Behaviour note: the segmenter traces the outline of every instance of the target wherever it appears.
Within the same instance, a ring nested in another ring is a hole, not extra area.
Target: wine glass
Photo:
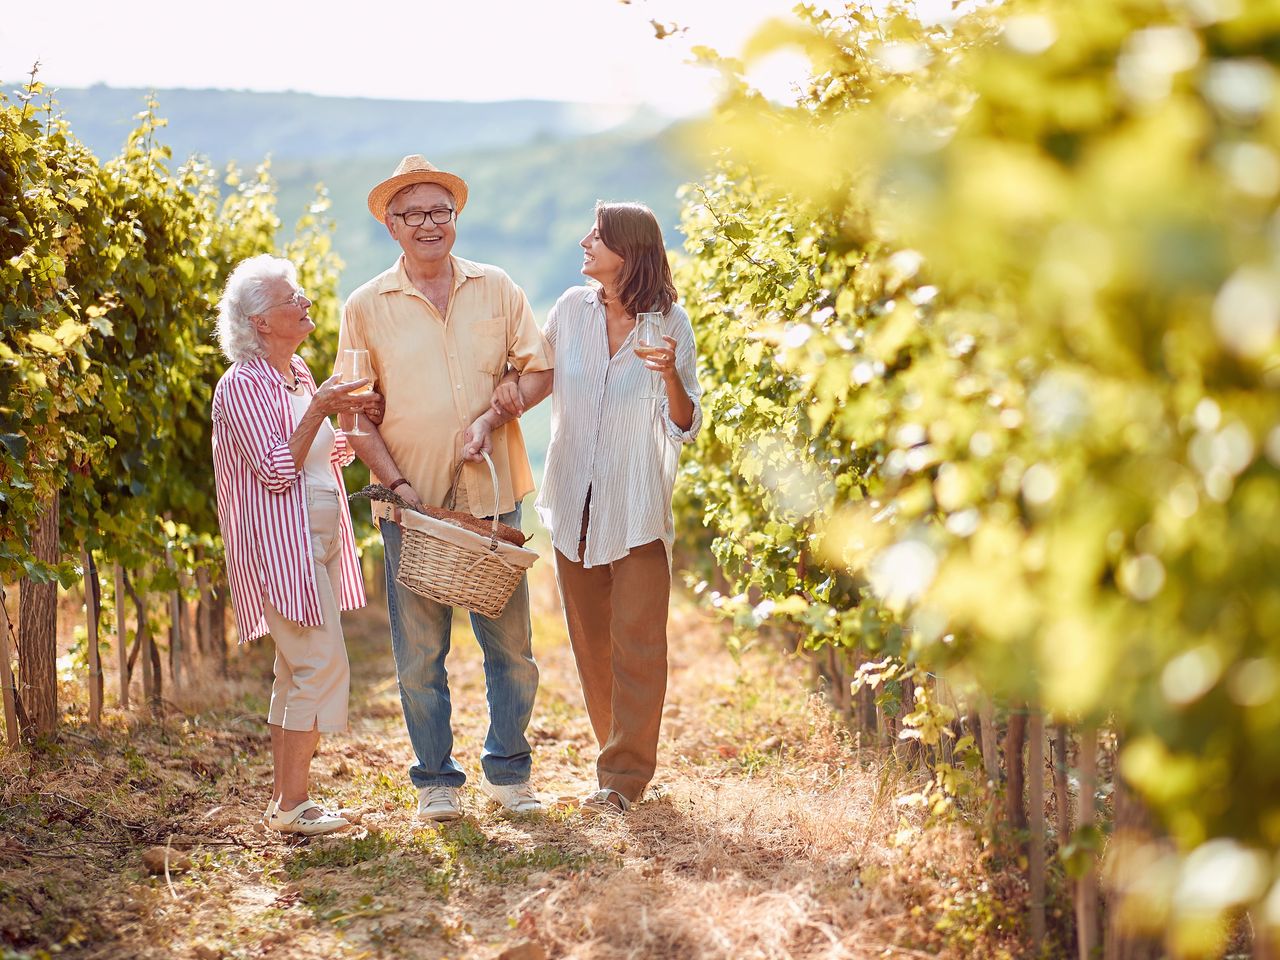
[[[340,369],[341,381],[345,383],[367,378],[370,382],[352,392],[352,395],[360,395],[372,392],[372,376],[368,350],[362,349],[344,349]],[[355,436],[368,436],[369,432],[360,428],[360,415],[357,411],[355,415],[354,427],[346,433]]]
[[[647,360],[657,352],[665,349],[666,345],[662,338],[662,326],[663,314],[659,312],[643,312],[637,314],[636,321],[634,351],[641,360]],[[655,371],[650,371],[648,392],[641,398],[647,400],[658,399],[661,395],[660,391],[659,374]]]

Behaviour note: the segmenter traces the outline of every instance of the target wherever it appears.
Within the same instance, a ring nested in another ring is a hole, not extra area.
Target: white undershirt
[[[327,416],[322,422],[308,451],[303,467],[303,473],[307,483],[313,488],[337,489],[331,463],[332,452],[336,441],[336,434]],[[296,395],[286,390],[290,400],[296,422],[301,420],[309,406],[311,397],[307,395]]]

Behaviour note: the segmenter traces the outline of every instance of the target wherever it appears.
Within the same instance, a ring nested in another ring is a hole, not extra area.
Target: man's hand
[[[492,443],[491,439],[492,425],[489,419],[490,413],[486,412],[474,421],[467,429],[464,434],[464,442],[462,453],[464,459],[470,461],[482,461],[482,453],[490,453],[492,449]]]
[[[491,399],[491,409],[500,416],[511,418],[518,418],[525,412],[525,408],[518,385],[518,378],[505,378],[495,390]]]
[[[413,506],[413,508],[420,512],[423,505],[422,501],[418,494],[414,489],[411,484],[401,484],[396,488],[395,493]]]

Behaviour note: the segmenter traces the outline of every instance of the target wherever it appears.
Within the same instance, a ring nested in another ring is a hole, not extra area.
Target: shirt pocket
[[[471,328],[472,354],[476,367],[483,373],[499,377],[505,370],[508,353],[507,332],[507,324],[505,318],[499,317],[476,322]]]

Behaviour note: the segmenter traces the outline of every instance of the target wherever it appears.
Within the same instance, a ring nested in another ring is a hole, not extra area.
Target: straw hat
[[[376,185],[368,195],[368,207],[372,215],[381,222],[385,219],[386,207],[392,197],[404,187],[420,183],[434,183],[443,186],[452,194],[456,204],[456,212],[460,214],[466,203],[469,191],[465,181],[453,174],[439,170],[420,155],[410,155],[402,159],[391,177]]]

